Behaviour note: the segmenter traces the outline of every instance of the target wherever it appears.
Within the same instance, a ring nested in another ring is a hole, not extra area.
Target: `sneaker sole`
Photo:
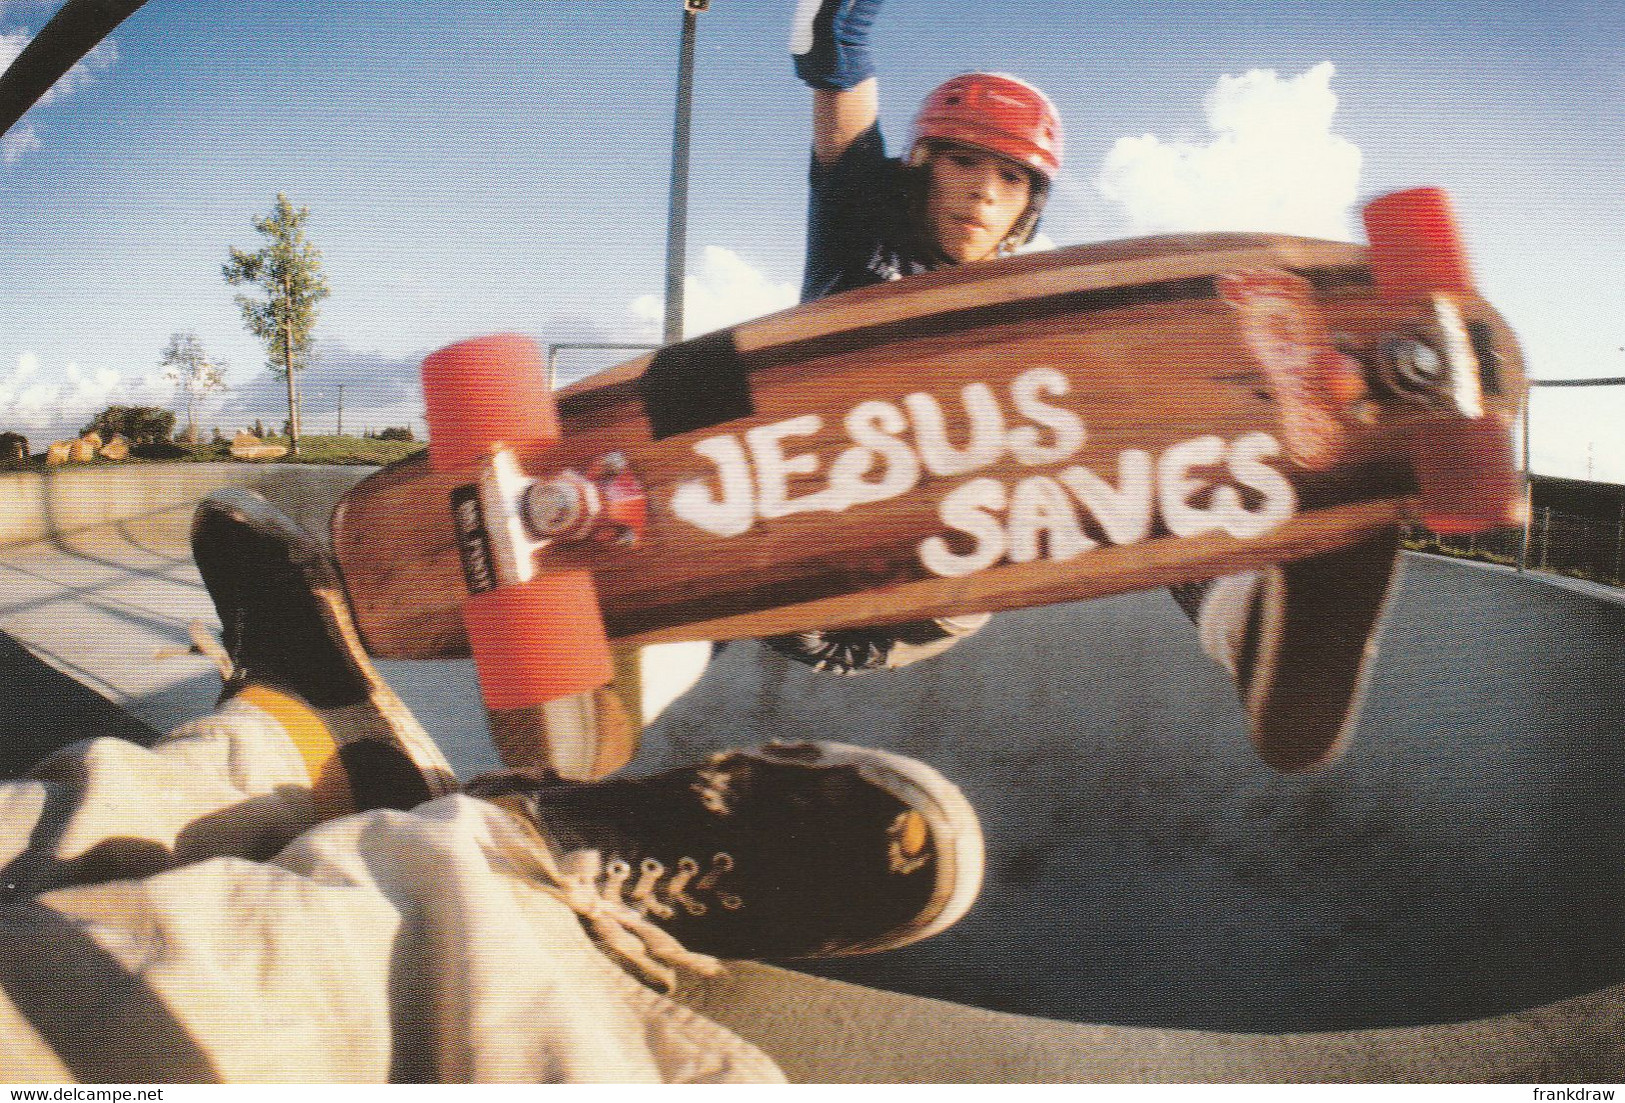
[[[1397,532],[1388,532],[1347,550],[1287,565],[1282,571],[1275,625],[1257,659],[1248,700],[1251,739],[1264,762],[1285,773],[1300,773],[1326,766],[1348,749],[1374,669],[1381,627],[1402,580]]]
[[[365,651],[338,578],[329,563],[327,553],[317,539],[257,491],[230,486],[213,492],[200,503],[193,524],[194,537],[209,513],[277,540],[287,548],[289,562],[300,569],[330,638],[366,689],[367,704],[359,707],[372,709],[383,721],[402,750],[423,777],[432,798],[457,792],[456,777],[441,751],[405,705],[376,671]]]
[[[930,905],[919,924],[897,934],[844,948],[837,956],[863,954],[896,948],[938,934],[965,916],[980,894],[985,868],[985,843],[977,813],[958,787],[929,765],[905,756],[871,748],[817,740],[818,760],[809,764],[803,754],[795,755],[794,762],[822,767],[853,767],[863,778],[920,813],[926,820],[935,848],[938,877]],[[742,753],[768,761],[776,761],[769,748]]]

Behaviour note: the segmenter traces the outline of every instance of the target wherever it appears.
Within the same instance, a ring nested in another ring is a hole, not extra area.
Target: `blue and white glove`
[[[868,46],[870,28],[882,0],[799,0],[791,30],[790,47],[798,77],[814,88],[837,90],[850,89],[875,74]]]

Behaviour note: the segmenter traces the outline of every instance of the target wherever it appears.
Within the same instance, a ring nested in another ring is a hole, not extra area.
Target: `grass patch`
[[[1417,531],[1408,534],[1401,543],[1406,549],[1449,558],[1487,563],[1507,567],[1517,567],[1518,556],[1477,546],[1464,548],[1445,541],[1429,533]],[[1574,578],[1614,587],[1625,585],[1625,579],[1616,578],[1594,567],[1565,565],[1561,566],[1541,566],[1538,553],[1533,553],[1525,568],[1533,572]]]
[[[1517,556],[1498,553],[1484,548],[1460,548],[1429,536],[1408,536],[1401,543],[1408,550],[1422,552],[1452,558],[1471,560],[1506,566],[1516,566]]]
[[[230,454],[230,444],[211,444],[187,445],[167,443],[147,446],[136,446],[128,459],[116,461],[98,457],[88,463],[70,463],[62,465],[64,469],[110,466],[128,464],[193,462],[298,463],[325,465],[385,465],[409,456],[427,446],[422,442],[389,441],[347,436],[303,435],[298,456],[290,454],[276,460],[237,460]],[[37,471],[47,469],[43,452],[25,461],[0,461],[0,471]],[[287,438],[267,437],[264,443],[288,445]]]
[[[384,465],[409,456],[425,448],[425,443],[373,439],[344,436],[302,435],[300,441],[300,453],[298,457],[289,455],[276,462],[297,462],[317,464],[353,464]],[[288,445],[287,438],[267,437],[265,443]]]

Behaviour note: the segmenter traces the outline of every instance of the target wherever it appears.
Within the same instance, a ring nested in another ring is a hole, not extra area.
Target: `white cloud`
[[[1339,99],[1330,87],[1336,68],[1327,61],[1295,77],[1282,78],[1273,70],[1253,70],[1240,77],[1222,76],[1204,100],[1210,141],[1167,141],[1150,134],[1119,139],[1109,152],[1097,183],[1100,193],[1123,208],[1135,233],[1229,230],[1266,231],[1347,240],[1352,238],[1352,214],[1358,195],[1361,154],[1359,148],[1332,130]]]
[[[94,48],[57,81],[34,105],[34,109],[46,106],[59,99],[69,96],[94,83],[96,75],[110,69],[118,60],[118,50],[113,40],[105,40]],[[41,148],[41,140],[33,125],[22,124],[0,138],[0,162],[11,165],[27,153]],[[31,41],[33,35],[22,31],[0,32],[0,71],[4,71]]]
[[[27,45],[33,36],[26,32],[14,31],[0,34],[0,71],[7,69]]]
[[[41,147],[41,141],[31,124],[21,124],[0,138],[0,163],[12,164],[25,154]]]
[[[353,349],[337,341],[320,342],[312,363],[298,374],[302,432],[327,434],[338,429],[341,402],[343,426],[347,434],[405,424],[421,427],[423,410],[419,377],[419,355],[395,356]],[[219,421],[228,431],[262,418],[266,426],[280,426],[287,415],[286,382],[263,370],[210,400],[205,429]]]
[[[94,83],[96,74],[108,71],[118,59],[118,50],[113,40],[104,40],[94,48],[55,83],[38,102],[37,106],[47,105],[59,98],[70,95]]]
[[[67,71],[37,102],[35,106],[45,106],[60,98],[70,95],[93,83],[96,75],[110,69],[119,58],[116,43],[110,39],[100,43]],[[32,40],[33,35],[23,31],[0,32],[0,72],[9,66]]]
[[[798,298],[796,286],[788,282],[774,283],[732,250],[716,246],[706,246],[702,252],[697,272],[686,275],[684,283],[684,328],[686,338],[707,333],[780,310],[795,304]],[[663,323],[664,297],[650,295],[640,297],[631,304],[630,310],[638,320],[658,334]]]
[[[155,373],[126,377],[107,367],[87,371],[71,361],[58,373],[46,374],[38,355],[27,351],[19,356],[16,368],[8,374],[0,374],[0,429],[56,438],[72,436],[104,408],[113,404],[170,406],[175,389]]]

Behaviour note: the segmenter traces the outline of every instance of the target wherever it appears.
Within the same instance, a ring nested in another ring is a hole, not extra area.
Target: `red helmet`
[[[1053,103],[1038,89],[1010,75],[978,72],[959,75],[942,84],[927,96],[914,121],[911,146],[917,149],[920,142],[935,140],[966,144],[991,151],[1019,163],[1036,172],[1047,184],[1060,169],[1063,146],[1062,124]]]

